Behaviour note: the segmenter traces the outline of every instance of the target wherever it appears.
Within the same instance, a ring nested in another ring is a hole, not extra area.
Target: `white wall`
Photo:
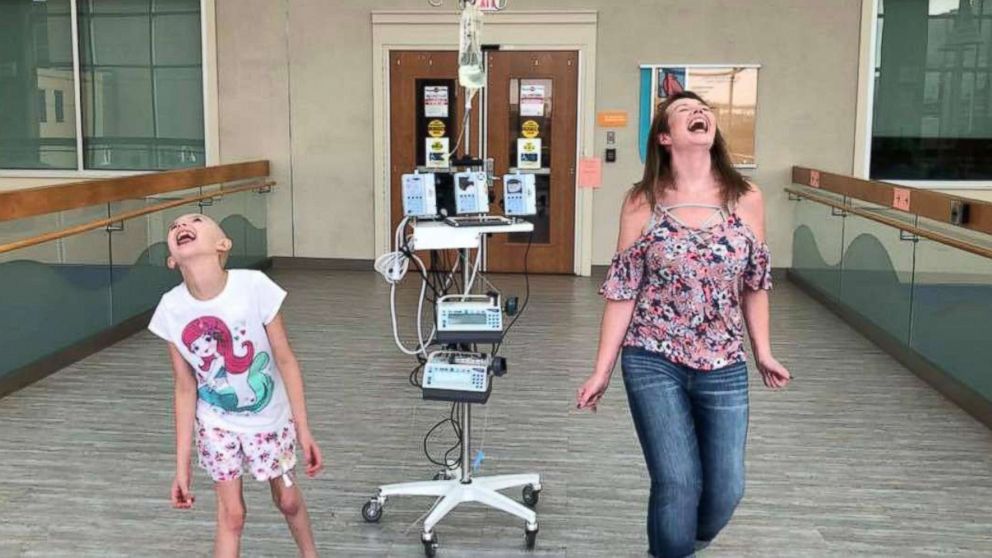
[[[216,16],[220,151],[221,163],[266,157],[279,184],[270,199],[270,247],[275,256],[374,259],[373,205],[371,10],[430,10],[426,0],[216,0]],[[752,177],[766,191],[769,239],[778,267],[791,262],[792,208],[782,190],[789,182],[791,164],[799,164],[847,174],[852,172],[860,31],[861,0],[765,0],[745,3],[733,0],[509,0],[511,11],[587,9],[598,10],[597,110],[628,110],[631,125],[617,132],[619,162],[604,169],[604,186],[594,196],[593,264],[607,264],[613,252],[622,193],[642,174],[637,145],[638,65],[642,63],[760,63],[757,155],[759,167]],[[0,179],[0,188],[29,185],[22,179]],[[605,147],[605,130],[596,129],[597,152]],[[448,11],[456,0],[446,0]]]
[[[604,169],[605,186],[594,195],[593,264],[606,264],[612,255],[622,194],[642,172],[637,149],[638,65],[642,63],[760,63],[757,153],[760,167],[752,176],[767,191],[769,239],[780,267],[790,264],[792,209],[783,195],[792,163],[851,173],[856,102],[861,0],[766,0],[749,3],[745,10],[738,1],[648,0],[618,2],[611,0],[510,0],[510,10],[598,9],[597,110],[627,110],[632,124],[618,131],[619,162]],[[270,215],[271,245],[277,254],[310,257],[373,259],[373,249],[371,9],[424,11],[430,9],[425,0],[332,1],[322,0],[217,0],[217,12],[222,158],[224,162],[264,156],[273,161],[273,172],[281,184]],[[605,148],[605,131],[596,129],[597,152]]]

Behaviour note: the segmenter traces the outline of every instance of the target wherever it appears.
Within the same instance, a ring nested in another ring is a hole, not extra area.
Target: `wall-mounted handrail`
[[[797,166],[792,168],[792,181],[796,184],[815,188],[889,208],[974,231],[992,235],[992,202],[952,195],[933,190],[898,185],[881,181],[869,180]],[[956,206],[967,206],[968,219],[959,225],[952,217]],[[897,203],[897,197],[900,198],[901,203]]]
[[[965,241],[943,233],[913,225],[899,219],[882,215],[867,208],[862,208],[805,190],[788,187],[784,190],[790,194],[835,208],[854,215],[899,229],[920,237],[925,238],[977,255],[992,259],[992,249]]]
[[[269,162],[265,160],[150,173],[123,177],[90,180],[0,192],[0,221],[19,219],[124,200],[140,198],[198,187],[238,181],[267,178],[269,174]]]
[[[229,188],[223,188],[199,195],[186,197],[163,202],[140,209],[116,214],[105,219],[101,219],[55,231],[45,233],[28,238],[0,245],[0,254],[45,243],[105,227],[115,223],[131,220],[142,216],[208,199],[217,198],[236,193],[255,190],[263,192],[276,184],[272,181],[265,181]]]

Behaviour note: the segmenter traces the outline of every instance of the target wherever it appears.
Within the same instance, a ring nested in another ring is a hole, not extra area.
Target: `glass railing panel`
[[[108,328],[111,323],[110,271],[107,232],[101,228],[66,238],[0,254],[0,326],[3,333],[3,355],[0,359],[0,376],[78,343]],[[29,238],[70,226],[107,218],[109,209],[104,205],[33,218],[0,223],[0,243]]]
[[[843,251],[844,219],[833,214],[831,207],[808,200],[796,201],[792,272],[807,283],[833,298],[840,298],[841,260]]]
[[[936,242],[923,239],[917,244],[911,339],[911,347],[931,362],[987,399],[992,400],[992,366],[988,357],[989,338],[992,333],[992,259],[970,253]]]
[[[251,265],[257,267],[263,265],[269,256],[267,244],[267,223],[269,194],[262,192],[249,192],[247,196],[246,209],[246,255]]]
[[[898,229],[850,213],[845,220],[845,242],[841,288],[841,301],[850,308],[903,343],[908,344],[912,294],[914,242]]]
[[[217,222],[232,241],[232,248],[229,255],[227,268],[248,268],[256,265],[254,258],[249,255],[251,246],[251,233],[254,227],[248,219],[250,202],[250,198],[257,195],[250,191],[244,191],[231,194],[218,195],[213,198],[211,204],[203,206],[203,213],[209,216]]]
[[[918,219],[918,226],[923,230],[941,234],[955,240],[967,243],[988,250],[992,250],[992,235],[943,222],[938,221],[922,217]]]

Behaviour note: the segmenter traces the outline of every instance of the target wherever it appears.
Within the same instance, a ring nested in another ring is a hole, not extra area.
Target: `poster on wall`
[[[645,159],[647,150],[649,129],[658,107],[670,96],[682,91],[692,91],[702,97],[712,108],[717,120],[719,129],[726,141],[735,165],[739,168],[756,168],[755,143],[755,130],[757,111],[757,89],[759,65],[685,65],[674,64],[670,65],[640,65],[640,85],[641,97],[639,126],[641,160]]]

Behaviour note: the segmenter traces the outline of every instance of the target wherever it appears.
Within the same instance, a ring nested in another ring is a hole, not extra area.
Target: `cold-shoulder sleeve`
[[[600,295],[609,300],[621,301],[635,299],[639,293],[644,276],[645,258],[645,244],[639,241],[615,255],[608,270],[607,276],[599,291]]]
[[[743,277],[744,283],[748,288],[755,291],[760,290],[769,290],[772,288],[771,267],[771,260],[769,248],[765,242],[755,241],[752,245],[747,265],[744,271]]]

